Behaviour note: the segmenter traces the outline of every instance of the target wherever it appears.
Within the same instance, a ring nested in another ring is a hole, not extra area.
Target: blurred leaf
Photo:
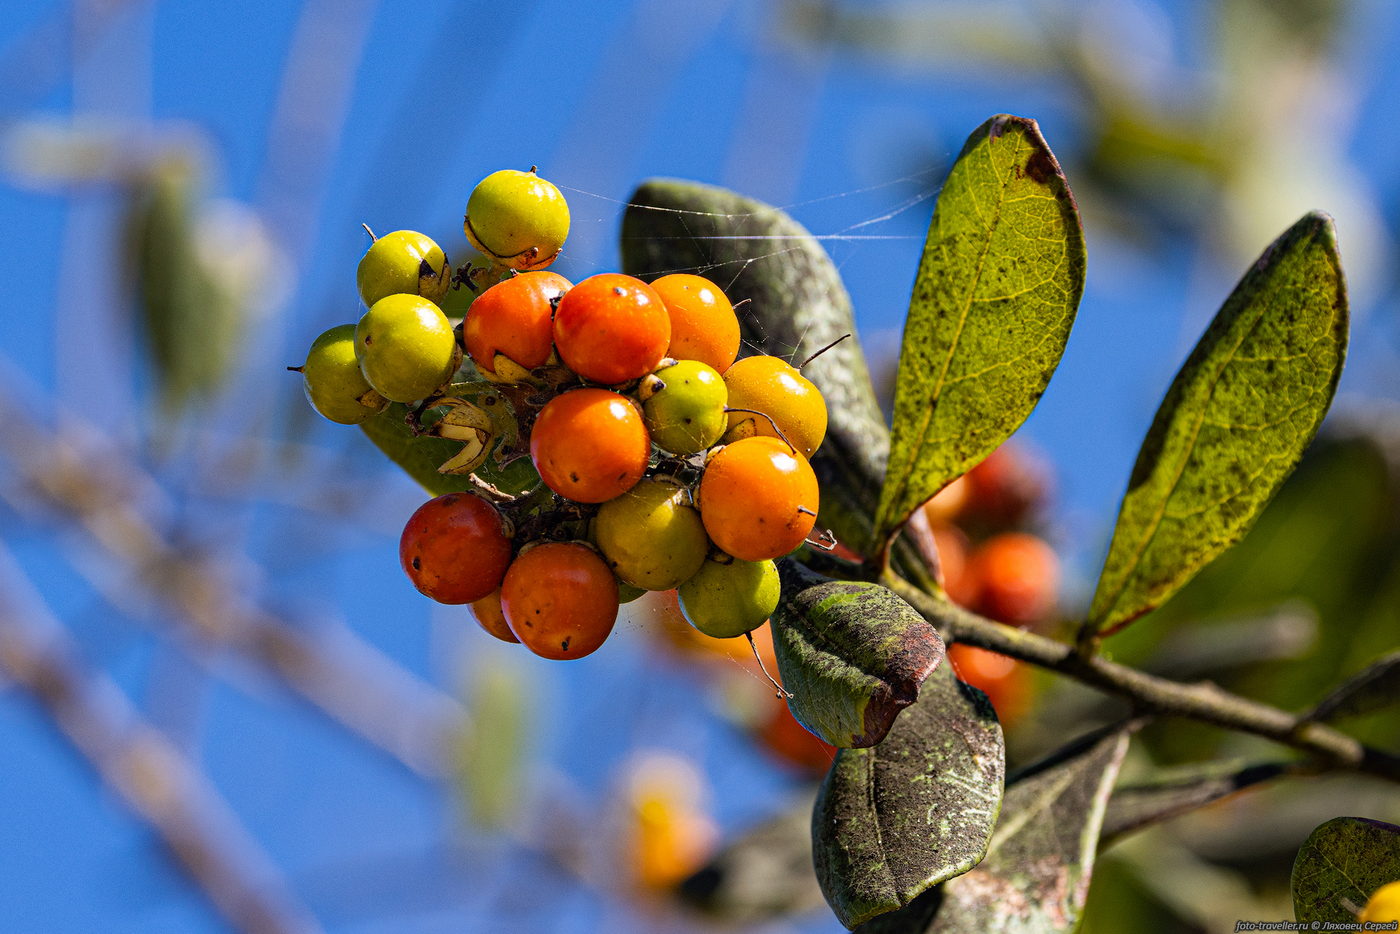
[[[918,699],[920,686],[945,657],[941,638],[925,618],[889,589],[874,583],[829,580],[791,559],[780,563],[782,599],[772,617],[772,635],[782,682],[791,695],[788,703],[795,717],[813,733],[837,747],[872,747],[886,736],[899,711]]]
[[[1324,214],[1308,214],[1273,243],[1239,283],[1178,374],[1159,409],[1135,464],[1087,625],[1100,635],[1114,632],[1165,601],[1193,575],[1242,536],[1300,458],[1330,405],[1346,351],[1347,306],[1333,224]]]
[[[875,543],[882,546],[914,509],[997,448],[1022,423],[1041,396],[1062,355],[1083,289],[1085,264],[1083,239],[1077,209],[1059,166],[1034,121],[1001,114],[974,131],[946,180],[930,227],[906,322],[896,387],[891,453],[875,520]]]
[[[1316,828],[1301,847],[1293,866],[1291,884],[1296,920],[1307,921],[1354,923],[1358,912],[1376,889],[1400,878],[1400,827],[1385,822],[1353,817],[1338,817]]]
[[[1116,788],[1109,800],[1101,832],[1101,847],[1107,847],[1124,836],[1214,802],[1249,787],[1285,774],[1287,767],[1276,762],[1245,766],[1235,761],[1212,762],[1175,769],[1147,780]]]
[[[526,674],[516,661],[493,646],[482,654],[473,667],[468,698],[468,718],[456,750],[456,764],[460,787],[472,819],[481,827],[500,828],[507,823],[523,800],[521,790],[524,777],[524,754],[523,739],[529,733],[528,712],[531,688]]]
[[[773,818],[747,830],[724,846],[702,869],[681,883],[678,894],[682,900],[710,916],[731,924],[751,924],[807,912],[825,905],[812,871],[812,804],[809,798]]]
[[[928,678],[919,700],[898,719],[882,743],[866,749],[841,749],[822,786],[814,808],[812,826],[815,868],[822,890],[840,921],[849,928],[911,903],[921,892],[978,864],[986,850],[1001,804],[1004,764],[1002,732],[986,695],[957,680],[949,665],[942,665]]]
[[[865,358],[858,340],[849,297],[829,256],[804,228],[780,210],[720,188],[679,180],[653,179],[645,182],[630,196],[622,227],[622,263],[626,272],[648,279],[671,272],[692,271],[712,278],[737,306],[744,339],[761,353],[793,357],[794,364],[843,335],[853,335],[802,367],[803,374],[819,388],[827,403],[830,419],[826,439],[811,460],[822,489],[819,522],[859,551],[868,543],[878,481],[884,474],[889,447],[888,431],[876,400]]]
[[[200,210],[194,166],[182,159],[171,158],[157,164],[139,178],[131,192],[122,234],[127,272],[136,297],[139,338],[149,352],[165,408],[178,409],[217,390],[228,372],[239,343],[245,308],[235,295],[221,285],[204,264],[197,240],[196,214]]]
[[[1400,705],[1400,651],[1395,651],[1376,661],[1332,691],[1306,715],[1306,719],[1325,722],[1367,713],[1393,705]]]

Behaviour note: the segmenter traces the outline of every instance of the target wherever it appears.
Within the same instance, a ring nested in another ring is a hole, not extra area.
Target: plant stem
[[[1096,655],[1080,655],[1074,647],[1043,636],[989,620],[921,590],[894,574],[886,574],[882,581],[932,623],[947,642],[959,642],[993,651],[1062,674],[1127,701],[1140,713],[1179,716],[1270,739],[1309,754],[1338,769],[1359,771],[1400,782],[1400,757],[1371,748],[1331,727],[1308,721],[1292,713],[1229,692],[1210,682],[1185,683],[1159,677]]]

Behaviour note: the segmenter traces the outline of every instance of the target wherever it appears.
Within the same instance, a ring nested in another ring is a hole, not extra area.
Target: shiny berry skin
[[[649,460],[650,444],[641,415],[634,404],[624,396],[604,389],[582,388],[566,392],[549,401],[538,414],[530,435],[530,457],[545,484],[560,495],[577,502],[601,503],[627,492],[641,479]]]
[[[324,331],[313,343],[301,371],[306,398],[320,415],[337,424],[354,425],[383,410],[389,401],[373,390],[362,374],[355,352],[354,325],[346,324]]]
[[[442,299],[450,284],[452,269],[442,249],[427,235],[411,230],[398,230],[375,239],[361,259],[357,268],[357,288],[362,301],[367,308],[388,295],[399,294],[419,295],[435,302]]]
[[[500,586],[511,558],[511,543],[505,522],[493,505],[472,493],[457,492],[442,495],[420,506],[410,518],[402,533],[399,552],[402,567],[416,588],[425,595],[443,604],[471,604],[488,596]]]
[[[723,446],[708,460],[698,491],[698,502],[705,528],[713,543],[726,553],[747,562],[778,558],[798,548],[812,531],[819,502],[818,480],[805,458],[779,439],[755,436]]]
[[[565,366],[586,380],[607,385],[615,385],[639,378],[653,371],[665,355],[671,336],[670,318],[660,297],[641,280],[621,274],[605,273],[584,279],[565,294],[559,303],[554,320],[554,343]]]
[[[499,354],[526,372],[546,364],[553,351],[553,303],[573,286],[567,279],[547,270],[520,274],[489,287],[474,300],[464,321],[463,340],[468,355],[483,374],[500,375],[496,362]]]
[[[672,330],[670,345],[666,355],[679,360],[695,360],[706,364],[722,374],[733,364],[740,348],[740,326],[732,304],[721,289],[708,279],[697,275],[678,273],[660,277],[651,283],[651,287],[662,299],[670,316]]]
[[[478,184],[469,197],[463,231],[472,245],[500,265],[520,270],[545,268],[557,257],[569,232],[570,216],[567,203],[557,187],[531,171],[506,170],[494,172]]]
[[[596,650],[608,638],[616,619],[619,605],[617,581],[601,557],[583,544],[550,542],[523,551],[510,566],[501,588],[502,607],[508,624],[520,642],[537,655],[552,659],[580,658]]]
[[[778,437],[774,424],[804,456],[810,458],[824,439],[828,418],[825,402],[819,390],[796,369],[782,359],[771,356],[753,356],[735,362],[725,374],[730,408],[754,410],[766,414],[769,418],[738,411],[730,412],[726,440],[731,441],[753,436]]]
[[[356,351],[364,377],[383,396],[393,401],[407,403],[427,397],[449,381],[457,363],[457,344],[452,326],[439,308],[428,299],[406,294],[395,294],[379,300],[361,318],[355,330]]]
[[[593,521],[593,537],[608,564],[622,582],[649,590],[671,590],[692,577],[705,561],[709,545],[699,513],[691,506],[684,490],[674,484],[657,480],[643,480],[626,493],[603,504]]]
[[[699,631],[714,638],[733,638],[753,630],[767,621],[778,605],[780,593],[779,575],[773,560],[742,561],[725,554],[706,559],[700,570],[678,588],[681,610],[688,622]]]
[[[500,590],[498,589],[487,596],[472,602],[469,606],[473,616],[483,630],[498,639],[510,643],[520,642],[511,631],[505,619],[501,604]]]
[[[727,426],[726,406],[728,397],[726,385],[716,370],[706,364],[690,360],[682,360],[645,378],[639,388],[647,428],[653,442],[665,451],[678,455],[688,455],[708,449],[719,441]]]

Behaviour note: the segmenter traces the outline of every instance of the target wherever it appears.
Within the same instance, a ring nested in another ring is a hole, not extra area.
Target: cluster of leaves
[[[1078,923],[1098,847],[1106,840],[1213,800],[1269,775],[1180,778],[1114,789],[1137,720],[1086,735],[1033,766],[1006,775],[1003,734],[985,697],[957,680],[943,659],[937,614],[917,611],[880,583],[889,574],[908,579],[942,603],[935,572],[898,532],[918,507],[1005,441],[1033,409],[1059,363],[1084,288],[1085,250],[1078,212],[1060,167],[1032,121],[999,115],[974,132],[949,174],[931,224],[905,330],[891,428],[880,415],[858,341],[840,343],[803,371],[826,395],[832,411],[827,443],[812,460],[823,487],[820,521],[866,560],[846,569],[851,580],[830,580],[810,569],[802,552],[783,566],[784,600],[772,622],[779,665],[798,720],[841,750],[822,787],[811,822],[818,879],[840,921],[863,930],[1068,931]],[[1092,655],[1101,640],[1161,605],[1244,534],[1298,462],[1330,406],[1346,351],[1347,301],[1331,220],[1309,213],[1269,246],[1231,294],[1169,388],[1134,466],[1098,587],[1080,632],[1079,651]],[[740,320],[752,342],[821,345],[854,329],[850,302],[828,257],[806,231],[778,210],[719,189],[656,179],[635,191],[623,223],[623,266],[634,276],[692,267],[726,278],[729,296],[763,315]],[[1374,670],[1323,706],[1369,704],[1394,677],[1394,664]],[[389,451],[414,474],[410,448]],[[779,258],[766,256],[775,239],[790,243]],[[1378,871],[1400,877],[1394,856]]]

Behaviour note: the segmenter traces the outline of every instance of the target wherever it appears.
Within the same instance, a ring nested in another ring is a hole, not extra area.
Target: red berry
[[[471,603],[486,597],[499,587],[511,558],[511,544],[504,521],[494,506],[474,494],[458,492],[442,495],[420,506],[405,526],[400,543],[400,558],[403,569],[418,590],[436,601],[447,604]]]
[[[641,415],[634,404],[624,396],[604,389],[582,388],[563,393],[548,402],[540,412],[531,431],[530,446],[532,460],[545,484],[560,495],[577,502],[594,503],[605,502],[630,490],[643,476],[650,454],[650,443]]]
[[[536,654],[551,659],[579,658],[591,653],[603,644],[612,630],[618,611],[618,589],[616,579],[601,557],[585,545],[577,543],[545,543],[522,552],[506,573],[501,589],[501,603],[506,621],[519,641]]]

